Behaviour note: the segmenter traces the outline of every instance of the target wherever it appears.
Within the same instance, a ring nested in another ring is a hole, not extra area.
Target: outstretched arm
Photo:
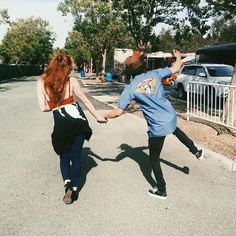
[[[76,96],[80,100],[81,100],[90,113],[94,116],[97,121],[97,122],[102,123],[107,123],[107,120],[101,116],[97,114],[97,113],[93,105],[82,91],[81,92],[80,86],[78,82],[75,78],[71,78],[71,80],[73,84],[73,91]]]
[[[113,119],[119,117],[123,114],[123,110],[120,108],[115,108],[115,109],[111,111],[104,115],[104,118],[107,119]]]

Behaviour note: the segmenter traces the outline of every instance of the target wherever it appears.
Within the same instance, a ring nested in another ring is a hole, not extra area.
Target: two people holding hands
[[[65,195],[62,200],[67,204],[71,204],[78,199],[78,193],[77,189],[80,176],[80,165],[81,151],[83,146],[84,140],[89,140],[92,134],[88,121],[83,111],[80,106],[73,98],[78,98],[99,123],[107,123],[107,119],[113,119],[121,116],[128,107],[131,101],[136,101],[139,105],[143,113],[148,126],[148,143],[151,166],[156,180],[156,187],[148,191],[151,196],[163,199],[167,198],[166,185],[160,164],[160,155],[166,135],[173,133],[199,160],[203,158],[203,151],[198,149],[187,135],[176,126],[177,120],[175,110],[165,96],[164,89],[161,80],[171,76],[171,74],[178,72],[182,66],[181,55],[179,51],[173,50],[176,61],[171,68],[167,68],[148,71],[139,58],[131,56],[126,59],[125,64],[127,71],[133,78],[131,82],[123,91],[120,97],[117,108],[107,113],[103,116],[98,115],[92,104],[81,90],[78,82],[75,78],[69,77],[72,67],[72,61],[69,56],[62,54],[57,54],[50,63],[43,76],[37,82],[37,92],[39,104],[41,111],[52,111],[54,119],[54,127],[52,135],[52,142],[54,150],[60,157],[60,167],[65,186]]]

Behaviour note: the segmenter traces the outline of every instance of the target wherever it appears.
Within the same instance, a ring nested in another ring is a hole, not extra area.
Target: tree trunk
[[[91,56],[90,63],[90,77],[92,77],[93,73],[93,60]]]
[[[103,53],[102,56],[102,73],[101,71],[102,75],[101,74],[102,77],[102,82],[106,81],[105,80],[105,71],[106,59],[107,49],[105,48]]]
[[[230,119],[234,119],[229,121],[235,128],[236,126],[236,92],[235,88],[231,88],[230,90],[229,88],[229,96],[228,96],[226,101],[224,105],[224,112],[223,112],[221,117],[225,124]],[[234,71],[230,84],[231,85],[236,86],[236,65],[235,63]]]

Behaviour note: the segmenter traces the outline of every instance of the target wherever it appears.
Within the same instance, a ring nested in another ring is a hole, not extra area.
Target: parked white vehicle
[[[177,75],[174,86],[177,91],[177,97],[181,99],[185,99],[186,97],[187,91],[187,87],[189,83],[189,81],[195,81],[205,83],[211,83],[211,85],[206,86],[204,90],[198,91],[200,90],[196,89],[198,93],[203,94],[208,92],[206,91],[211,91],[211,93],[213,93],[218,96],[222,96],[222,91],[214,89],[214,84],[220,84],[227,85],[230,83],[233,73],[233,69],[234,69],[231,65],[219,64],[192,64],[188,65],[185,65]]]

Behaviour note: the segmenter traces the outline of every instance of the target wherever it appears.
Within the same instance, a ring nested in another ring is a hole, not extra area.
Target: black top
[[[74,103],[53,111],[54,121],[54,128],[51,136],[52,140],[52,144],[55,151],[58,155],[59,155],[71,145],[74,141],[76,136],[84,135],[86,140],[89,140],[92,134],[92,130],[90,127],[86,117],[82,109],[77,102],[74,102]],[[73,106],[71,107],[68,106]]]

